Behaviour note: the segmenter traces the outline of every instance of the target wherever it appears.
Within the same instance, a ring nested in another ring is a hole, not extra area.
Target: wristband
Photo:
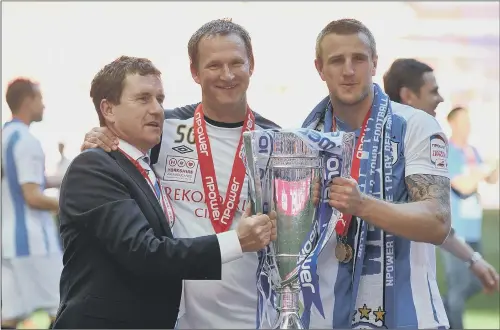
[[[484,258],[482,256],[479,252],[474,252],[468,261],[466,261],[466,263],[469,268],[473,265],[478,261]]]

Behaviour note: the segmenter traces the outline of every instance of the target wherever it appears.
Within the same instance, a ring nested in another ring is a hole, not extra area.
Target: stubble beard
[[[334,94],[335,100],[337,103],[343,106],[354,106],[362,102],[369,96],[369,92],[370,92],[369,88],[364,88],[366,89],[362,90],[358,97],[354,100],[350,100],[348,101],[344,100],[340,97]]]

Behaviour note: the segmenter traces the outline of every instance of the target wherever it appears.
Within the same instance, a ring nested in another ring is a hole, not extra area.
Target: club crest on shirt
[[[391,140],[392,154],[391,152],[392,160],[392,165],[396,164],[397,160],[398,162],[399,148],[399,142],[396,142]]]
[[[446,169],[447,167],[448,146],[446,140],[439,134],[435,134],[430,137],[430,158],[431,162],[436,168],[441,169]]]

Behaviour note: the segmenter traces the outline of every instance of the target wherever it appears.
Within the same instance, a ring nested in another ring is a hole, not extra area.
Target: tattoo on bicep
[[[450,179],[442,176],[426,174],[415,174],[407,177],[405,179],[409,194],[409,198],[411,202],[424,201],[435,201],[436,203],[438,216],[443,223],[450,220]]]

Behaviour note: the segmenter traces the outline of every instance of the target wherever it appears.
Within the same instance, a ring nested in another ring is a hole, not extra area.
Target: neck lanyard
[[[142,167],[138,161],[134,159],[124,151],[119,148],[117,149],[131,161],[148,183],[153,190],[157,199],[161,204],[162,208],[166,214],[165,214],[170,227],[171,229],[175,222],[175,214],[172,206],[170,202],[166,196],[162,192],[158,180],[156,180],[156,186],[152,181],[145,169]]]
[[[233,221],[234,215],[238,206],[245,177],[246,171],[241,155],[243,143],[243,132],[254,130],[255,122],[253,113],[249,107],[247,107],[247,114],[243,126],[242,131],[233,162],[232,170],[224,202],[221,203],[222,199],[219,192],[213,160],[213,157],[204,117],[201,104],[197,106],[194,115],[194,132],[196,147],[200,164],[200,169],[209,216],[213,227],[216,233],[226,232],[230,227]]]

